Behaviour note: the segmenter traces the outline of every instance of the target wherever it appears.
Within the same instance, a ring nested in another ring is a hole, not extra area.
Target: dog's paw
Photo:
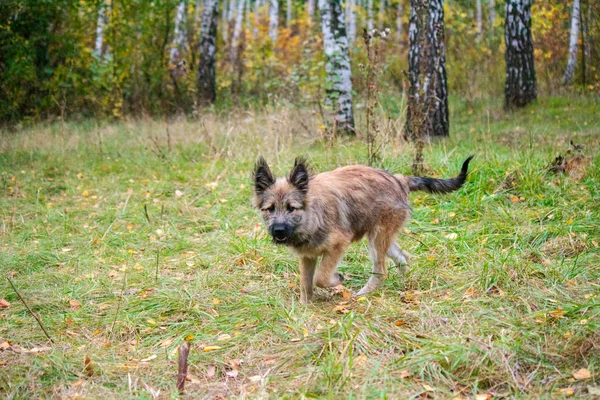
[[[343,283],[345,280],[344,276],[339,272],[336,272],[335,275],[337,277],[339,284],[343,284]]]

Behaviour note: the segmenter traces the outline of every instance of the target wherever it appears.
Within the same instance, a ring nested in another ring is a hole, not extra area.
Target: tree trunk
[[[319,0],[319,8],[321,13],[323,38],[326,63],[326,81],[327,105],[333,109],[334,132],[349,135],[355,135],[352,101],[352,91],[351,70],[345,24],[344,11],[341,4],[341,0]]]
[[[262,0],[255,0],[254,9],[254,22],[253,33],[252,35],[255,40],[258,36],[258,32],[259,32],[258,28],[260,24],[260,13],[262,5]]]
[[[356,21],[355,2],[357,0],[346,0],[346,7],[347,29],[348,41],[350,48],[354,44],[356,36],[356,27],[357,19]]]
[[[403,22],[403,18],[402,20],[404,10],[403,6],[403,2],[404,1],[400,0],[398,1],[397,16],[397,29],[396,34],[398,43],[399,42],[401,42],[402,38]]]
[[[571,24],[569,48],[568,63],[562,79],[562,84],[567,86],[572,84],[576,68],[578,52],[578,42],[580,22],[580,0],[574,0],[573,2]]]
[[[476,12],[477,10],[476,16],[477,22],[476,20],[477,28],[477,36],[478,40],[481,40],[482,32],[482,7],[481,0],[476,0]]]
[[[238,58],[238,54],[240,37],[242,30],[242,25],[244,14],[244,10],[245,0],[237,0],[237,13],[235,17],[235,24],[231,43],[230,50],[230,63],[235,64]]]
[[[307,13],[310,21],[314,16],[315,4],[315,0],[308,0],[307,3]]]
[[[198,101],[199,105],[204,106],[216,102],[216,75],[215,71],[216,57],[216,41],[218,20],[219,0],[206,0],[202,17],[199,53],[199,61],[197,82],[198,90]]]
[[[291,23],[292,17],[292,2],[291,0],[287,0],[286,7],[286,27],[288,27],[289,28]]]
[[[109,5],[104,1],[102,1],[98,13],[96,32],[95,46],[94,55],[99,58],[104,55],[103,49],[104,35],[105,26],[107,22],[108,18],[107,13]]]
[[[278,35],[278,23],[279,7],[278,0],[270,0],[269,15],[269,29],[268,33],[274,45],[276,44]]]
[[[533,45],[531,29],[531,0],[506,0],[505,38],[506,50],[505,58],[506,62],[505,108],[510,109],[517,107],[523,107],[535,100],[537,96],[537,86],[534,66]]]
[[[411,0],[409,32],[409,92],[406,129],[408,139],[419,140],[433,136],[449,136],[448,98],[444,36],[444,19],[443,0]]]
[[[488,13],[489,25],[489,32],[493,31],[493,28],[495,24],[496,16],[496,4],[495,0],[489,0],[488,6],[488,10],[489,14]]]
[[[367,0],[367,29],[371,32],[374,28],[373,15],[373,1],[375,0]]]
[[[169,62],[172,67],[181,61],[183,53],[187,47],[187,35],[186,31],[187,13],[186,0],[181,0],[176,10],[174,33],[171,50],[169,56]]]

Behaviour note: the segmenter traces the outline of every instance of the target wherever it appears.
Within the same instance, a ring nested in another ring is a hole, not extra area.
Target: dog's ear
[[[261,155],[255,165],[254,174],[255,192],[260,195],[271,186],[275,183],[275,179],[265,159]]]
[[[301,157],[295,159],[294,166],[291,171],[288,180],[291,184],[304,194],[307,192],[308,188],[309,177],[309,173],[306,160]]]

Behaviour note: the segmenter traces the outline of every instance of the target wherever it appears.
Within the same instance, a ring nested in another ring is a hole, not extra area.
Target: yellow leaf
[[[192,334],[188,334],[184,339],[186,341],[190,341],[194,339],[196,337]]]
[[[577,380],[583,380],[588,379],[592,377],[591,373],[588,369],[584,368],[581,368],[573,373],[573,377]]]
[[[221,300],[217,298],[213,298],[212,302],[214,303],[212,304],[220,304],[221,302]]]
[[[567,387],[569,388],[560,388],[558,391],[562,394],[568,397],[571,396],[573,396],[575,392],[573,388]]]
[[[87,197],[89,196],[89,192],[86,190],[85,190],[82,192],[82,196]]]
[[[220,341],[224,341],[229,340],[231,339],[231,335],[227,334],[222,334],[218,336],[217,340]]]
[[[222,349],[221,348],[220,346],[207,346],[203,348],[203,351],[206,352]]]

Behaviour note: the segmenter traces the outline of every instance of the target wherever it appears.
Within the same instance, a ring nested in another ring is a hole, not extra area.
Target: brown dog
[[[385,261],[386,254],[404,272],[408,261],[406,253],[396,243],[397,234],[403,225],[408,221],[411,211],[408,201],[408,192],[421,190],[431,193],[447,193],[459,189],[465,181],[471,156],[463,163],[461,171],[457,177],[445,180],[423,177],[409,177],[391,174],[384,170],[363,166],[348,166],[315,175],[309,173],[304,159],[298,158],[288,177],[275,179],[265,160],[260,156],[254,171],[255,194],[254,205],[261,210],[263,219],[275,243],[285,245],[300,256],[301,302],[310,302],[313,292],[313,283],[320,287],[332,287],[342,283],[343,277],[335,270],[349,244],[367,236],[369,243],[369,250],[373,265],[372,274],[366,285],[356,295],[362,296],[378,288],[387,276]],[[317,270],[316,265],[319,257],[323,257]]]

